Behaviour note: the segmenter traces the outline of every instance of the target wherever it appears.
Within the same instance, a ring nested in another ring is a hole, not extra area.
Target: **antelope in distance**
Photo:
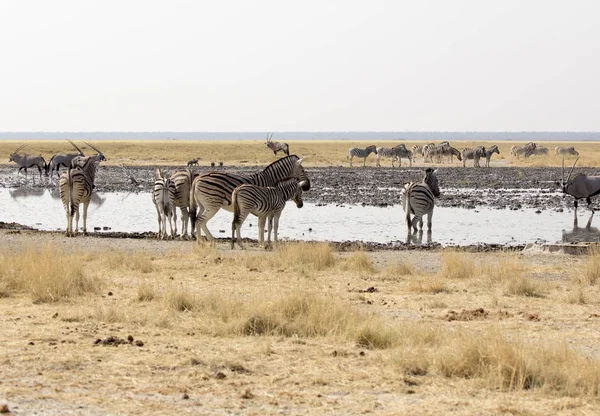
[[[9,162],[14,162],[19,166],[18,175],[23,169],[27,180],[27,168],[33,167],[37,167],[40,175],[40,180],[42,177],[42,169],[46,177],[48,175],[46,162],[42,156],[37,156],[21,155],[17,153],[24,148],[27,144],[24,144],[19,147],[14,152],[10,154]]]
[[[91,148],[97,152],[97,154],[90,157],[94,157],[97,162],[102,162],[107,160],[104,154],[93,145],[91,143],[85,142],[84,142],[87,146]],[[71,164],[71,168],[79,167],[81,168],[87,159],[89,157],[83,156],[77,156],[72,159]]]
[[[199,166],[198,160],[200,159],[198,158],[190,160],[187,163],[187,167],[198,166]]]
[[[563,156],[568,155],[579,156],[579,152],[576,151],[573,146],[569,147],[564,147],[559,146],[555,147],[555,155],[558,156]]]
[[[82,152],[80,148],[75,145],[72,141],[67,139],[68,142],[76,149],[78,153],[62,154],[57,154],[53,155],[48,164],[48,169],[50,172],[50,178],[53,178],[54,171],[56,171],[58,177],[59,175],[59,170],[61,166],[65,167],[67,169],[71,167],[72,160],[76,157],[85,157],[84,153]]]
[[[574,199],[574,217],[577,219],[578,200],[585,199],[592,213],[592,217],[595,212],[591,204],[591,197],[600,194],[600,176],[591,176],[581,173],[577,174],[571,181],[571,174],[579,158],[576,159],[568,174],[566,182],[564,176],[564,158],[563,156],[562,167],[562,180],[561,185],[563,196],[568,195],[572,196]]]
[[[267,148],[268,148],[273,151],[274,155],[277,155],[278,152],[281,151],[287,156],[289,156],[289,145],[286,143],[282,143],[275,141],[271,140],[273,133],[271,133],[270,138],[267,134],[267,139],[266,144]]]

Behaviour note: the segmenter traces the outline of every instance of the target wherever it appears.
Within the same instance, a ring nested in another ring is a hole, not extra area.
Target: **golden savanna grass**
[[[541,255],[523,256],[512,253],[416,252],[366,252],[337,253],[327,243],[287,243],[274,246],[273,250],[230,250],[225,243],[214,245],[172,241],[116,240],[103,248],[104,239],[89,248],[66,249],[77,240],[55,235],[23,232],[17,245],[2,253],[0,319],[5,340],[0,351],[10,362],[0,385],[0,395],[25,411],[36,409],[52,415],[51,401],[65,412],[73,401],[91,412],[143,414],[151,407],[155,412],[210,413],[234,412],[272,414],[291,407],[304,414],[322,413],[323,405],[332,406],[333,412],[351,414],[377,410],[364,395],[374,395],[391,413],[419,413],[423,408],[443,414],[456,410],[456,402],[443,399],[453,395],[467,415],[474,412],[501,413],[509,402],[512,414],[551,413],[566,407],[591,414],[600,410],[600,340],[594,315],[600,302],[598,285],[585,284],[585,302],[576,302],[567,295],[574,290],[574,276],[584,276],[593,255],[569,258],[570,267],[561,267],[566,258]],[[93,340],[110,336],[144,342],[140,348],[131,341],[117,347],[97,344]],[[528,279],[538,290],[509,290],[515,278]],[[34,382],[61,387],[36,393],[28,387]],[[42,289],[32,290],[41,275],[47,281]],[[341,391],[346,392],[343,400],[330,401]],[[70,282],[67,290],[54,290],[64,282]],[[420,407],[414,407],[409,397],[417,398]],[[41,300],[39,292],[53,293]],[[94,399],[110,396],[111,401]]]
[[[260,166],[269,164],[275,160],[272,152],[266,148],[265,142],[261,140],[237,141],[207,141],[125,140],[121,141],[101,141],[93,143],[108,157],[105,165],[139,166],[144,165],[185,165],[188,160],[198,157],[200,165],[209,166],[211,162],[223,161],[226,166]],[[498,145],[501,154],[494,154],[492,158],[493,166],[561,166],[562,158],[554,156],[554,147],[559,146],[574,146],[580,153],[579,166],[600,166],[600,144],[593,142],[536,142],[541,146],[550,148],[550,157],[535,156],[526,160],[511,157],[510,150],[512,146],[526,144],[522,142],[487,142],[451,141],[452,145],[460,150],[465,147]],[[297,154],[304,159],[303,165],[310,167],[335,166],[348,166],[348,150],[352,147],[366,147],[373,144],[380,146],[391,146],[397,143],[393,141],[383,141],[308,140],[304,141],[289,141],[291,154]],[[32,155],[41,155],[48,160],[56,153],[72,152],[72,148],[67,141],[53,140],[51,141],[27,141],[28,146],[22,151]],[[0,143],[0,153],[8,158],[0,163],[6,164],[9,156],[22,142],[3,139]],[[77,142],[86,155],[96,153],[82,143]],[[371,155],[366,162],[368,166],[375,166],[375,156]],[[426,144],[418,141],[403,141],[409,148],[416,144]],[[574,157],[567,157],[565,163],[569,166],[574,162]],[[362,166],[362,161],[355,159],[355,166]],[[420,157],[416,165],[423,164]],[[461,164],[455,160],[457,166]]]

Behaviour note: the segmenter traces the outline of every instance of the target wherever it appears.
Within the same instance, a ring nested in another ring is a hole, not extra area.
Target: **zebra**
[[[55,170],[59,177],[59,170],[61,166],[68,168],[72,166],[72,161],[74,158],[79,156],[84,157],[85,155],[77,145],[70,140],[66,140],[76,149],[78,153],[60,154],[56,154],[52,156],[48,164],[48,169],[50,172],[50,177],[52,180]]]
[[[182,227],[181,239],[188,239],[188,234],[189,214],[188,209],[190,202],[190,189],[193,181],[199,174],[192,172],[189,168],[184,170],[176,171],[169,177],[170,181],[174,184],[174,188],[172,192],[172,202],[175,210],[178,206],[180,208],[181,216],[181,229]],[[175,221],[175,234],[177,234],[177,224]]]
[[[413,155],[411,150],[408,150],[404,144],[401,144],[396,146],[391,149],[392,153],[392,155],[396,157],[399,163],[399,167],[401,167],[401,158],[405,158],[409,160],[410,167],[412,167],[412,165]],[[393,163],[394,159],[392,159],[392,165],[393,167]]]
[[[448,156],[450,163],[455,155],[459,161],[462,160],[461,153],[458,149],[450,146],[446,142],[438,145],[426,145],[424,161],[433,162],[434,155],[437,163],[441,163],[442,156]]]
[[[207,222],[222,208],[232,212],[231,196],[235,188],[242,184],[252,184],[260,186],[275,186],[279,181],[292,175],[298,168],[300,172],[299,181],[303,183],[302,190],[305,192],[310,190],[310,181],[302,166],[297,167],[297,163],[300,158],[294,154],[277,160],[269,165],[261,171],[249,176],[245,176],[216,171],[204,173],[195,178],[190,189],[189,204],[192,235],[198,225],[196,239],[199,244],[202,230],[210,241],[215,239],[207,228]]]
[[[423,154],[425,163],[430,162],[432,162],[432,155],[430,155],[431,151],[436,145],[433,143],[429,143],[425,145],[424,145],[422,149]]]
[[[195,166],[199,166],[198,162],[199,158],[197,158],[188,161],[186,166],[188,167]]]
[[[269,148],[273,152],[276,156],[278,152],[281,151],[287,156],[289,156],[289,145],[286,143],[274,141],[271,140],[273,134],[271,134],[270,138],[267,134],[267,142],[265,143],[268,149]]]
[[[278,243],[278,232],[279,220],[286,203],[290,199],[296,203],[297,208],[302,208],[303,204],[302,195],[302,190],[303,182],[298,182],[297,176],[280,181],[275,187],[262,187],[255,185],[247,184],[243,184],[235,188],[232,194],[232,201],[234,216],[232,223],[232,228],[231,249],[234,249],[235,236],[237,230],[237,241],[240,248],[244,249],[241,239],[241,227],[244,221],[250,213],[258,217],[258,239],[260,247],[264,245],[264,235],[265,223],[268,219],[267,245],[271,243],[271,231],[273,228],[274,234],[274,241]],[[300,166],[301,158],[298,162],[298,166]]]
[[[380,163],[380,159],[383,157],[391,157],[392,159],[392,167],[394,167],[394,161],[399,159],[396,155],[392,154],[392,148],[381,147],[377,147],[376,150],[377,157],[376,158],[376,165],[377,167],[381,167]]]
[[[497,145],[492,145],[492,146],[486,149],[485,152],[486,163],[485,164],[486,167],[490,167],[490,160],[493,154],[495,153],[500,154],[500,152]]]
[[[573,148],[575,147],[563,147],[559,146],[555,148],[555,155],[558,156],[570,155],[579,156],[579,152],[578,152]]]
[[[364,158],[363,163],[363,167],[366,166],[366,159],[369,155],[371,153],[375,153],[373,154],[377,155],[377,149],[375,145],[370,145],[364,149],[358,148],[350,148],[348,152],[348,157],[350,165],[351,168],[352,166],[352,160],[354,156]]]
[[[78,232],[79,212],[79,204],[83,203],[83,234],[87,234],[86,222],[87,218],[87,211],[90,201],[93,189],[95,188],[94,182],[97,165],[100,161],[100,154],[86,157],[81,167],[70,167],[67,172],[61,174],[59,184],[60,197],[66,213],[67,219],[66,236],[74,236],[73,227],[73,216],[76,216],[75,221],[75,233]]]
[[[422,157],[424,156],[423,150],[423,146],[419,145],[414,145],[412,148],[412,150],[413,158],[416,159],[416,156],[419,155]]]
[[[440,196],[440,192],[438,184],[438,180],[436,174],[438,169],[427,168],[425,171],[425,177],[421,183],[415,183],[411,182],[404,185],[402,198],[403,202],[403,208],[406,215],[406,222],[409,236],[411,233],[411,227],[417,233],[417,222],[421,231],[423,227],[423,216],[427,214],[427,226],[430,231],[432,227],[432,219],[435,202],[435,198]],[[415,216],[411,219],[411,214]]]
[[[529,158],[534,153],[537,146],[535,143],[531,142],[530,141],[527,145],[523,146],[518,146],[516,145],[511,147],[511,155],[516,156],[519,160],[519,156],[523,154],[526,159]]]
[[[22,155],[17,153],[24,148],[26,144],[19,146],[14,152],[10,154],[9,162],[14,162],[19,166],[18,175],[23,169],[25,172],[25,176],[27,179],[27,169],[31,167],[37,167],[40,175],[40,181],[42,177],[42,169],[44,172],[45,176],[48,176],[47,164],[45,160],[42,156],[36,156]],[[35,179],[35,175],[33,178]]]
[[[532,154],[532,155],[547,156],[549,155],[549,150],[547,147],[537,146],[534,150]]]
[[[156,168],[156,172],[152,195],[152,200],[157,210],[158,228],[157,239],[167,239],[166,223],[168,218],[172,238],[175,238],[177,230],[176,225],[177,220],[176,211],[173,201],[173,195],[175,192],[175,183],[168,178],[165,178],[160,168]],[[172,227],[174,223],[176,227]]]
[[[481,157],[486,157],[486,150],[484,146],[479,146],[474,148],[464,148],[462,151],[462,157],[463,167],[466,167],[466,162],[469,158],[474,160],[474,167],[480,167],[479,161]]]

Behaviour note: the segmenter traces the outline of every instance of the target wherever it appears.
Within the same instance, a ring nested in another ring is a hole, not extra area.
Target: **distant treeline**
[[[346,140],[350,141],[389,140],[441,141],[445,140],[466,141],[589,141],[600,140],[600,132],[273,132],[273,140]],[[0,132],[0,140],[58,140],[62,139],[83,140],[265,140],[267,132]]]

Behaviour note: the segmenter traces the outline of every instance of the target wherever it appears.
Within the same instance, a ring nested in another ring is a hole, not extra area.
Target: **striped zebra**
[[[66,213],[67,219],[66,236],[74,236],[73,227],[73,218],[75,215],[75,233],[78,233],[79,211],[79,205],[83,203],[83,232],[85,236],[87,233],[86,220],[87,222],[87,211],[94,187],[95,175],[97,167],[99,163],[99,156],[87,156],[81,167],[71,168],[60,176],[59,187],[60,197]]]
[[[272,136],[272,133],[270,137],[267,134],[267,140],[266,145],[276,156],[279,151],[281,151],[287,156],[289,156],[289,145],[286,143],[274,141],[271,140]]]
[[[425,176],[422,182],[418,183],[409,182],[404,185],[402,198],[403,200],[403,207],[406,217],[406,222],[409,235],[411,232],[411,227],[417,233],[417,222],[421,231],[423,228],[423,216],[427,214],[427,226],[430,231],[432,227],[432,219],[435,202],[435,198],[440,196],[440,192],[438,184],[438,180],[436,175],[437,169],[427,168],[425,171]],[[415,216],[411,220],[411,213]]]
[[[398,158],[397,156],[392,154],[392,148],[381,147],[377,147],[376,150],[376,165],[377,167],[381,167],[380,163],[380,159],[383,157],[391,157],[392,159],[392,167],[394,167],[394,161],[399,159]]]
[[[490,160],[493,154],[495,153],[500,154],[500,152],[497,145],[492,145],[492,146],[486,149],[485,152],[486,163],[485,164],[486,167],[490,167]]]
[[[177,232],[176,225],[177,220],[175,207],[173,203],[173,195],[175,191],[175,184],[169,178],[165,178],[159,167],[156,171],[152,195],[152,200],[157,210],[158,228],[157,239],[164,239],[168,238],[166,227],[167,219],[169,223],[172,238],[175,238]],[[172,227],[174,223],[176,227]]]
[[[192,235],[197,227],[196,240],[199,244],[202,230],[210,241],[214,239],[207,227],[207,222],[222,208],[232,212],[231,196],[235,188],[242,184],[251,184],[261,186],[274,186],[280,181],[291,176],[299,168],[299,181],[303,182],[302,191],[310,191],[310,182],[302,166],[297,166],[300,159],[297,155],[290,155],[277,160],[259,172],[249,176],[245,176],[215,171],[202,174],[195,178],[190,189],[189,204]]]
[[[470,159],[474,160],[474,167],[480,167],[480,158],[486,157],[486,150],[484,146],[479,146],[474,148],[464,148],[462,151],[462,157],[463,167],[466,167],[466,161]]]
[[[430,162],[434,162],[434,157],[436,163],[441,163],[443,155],[448,157],[448,162],[452,161],[455,155],[459,161],[462,160],[461,153],[458,149],[450,146],[446,143],[432,146],[427,145],[427,147],[424,160],[426,160]]]
[[[232,195],[232,201],[234,216],[232,223],[232,229],[231,248],[234,249],[235,236],[237,231],[237,241],[240,248],[244,249],[241,239],[241,226],[250,213],[258,217],[258,239],[260,247],[264,245],[264,235],[265,223],[268,219],[267,245],[271,243],[271,231],[273,228],[274,234],[274,241],[278,243],[278,232],[279,220],[286,203],[290,199],[295,202],[298,208],[302,208],[303,204],[302,195],[302,190],[303,182],[298,182],[298,178],[292,177],[293,178],[283,180],[274,187],[262,187],[254,185],[246,184],[241,185],[235,188]],[[298,165],[300,167],[300,159]]]
[[[404,158],[409,160],[410,167],[412,167],[412,165],[413,155],[411,150],[408,150],[404,144],[400,144],[392,148],[392,154],[397,157],[399,163],[399,167],[401,167],[401,159]],[[392,161],[392,167],[393,165],[393,159]]]
[[[436,146],[434,143],[429,143],[425,145],[424,144],[422,151],[423,151],[424,161],[425,163],[429,162],[433,162],[432,157],[433,156],[431,153],[432,149]]]
[[[521,155],[523,155],[526,159],[529,158],[534,153],[537,146],[535,143],[531,142],[530,141],[527,145],[523,146],[518,146],[516,145],[511,147],[511,155],[517,157],[518,160]]]
[[[363,162],[363,167],[366,166],[366,159],[369,155],[371,153],[375,153],[377,156],[377,149],[375,145],[371,145],[364,149],[358,148],[350,148],[348,154],[349,161],[350,165],[351,168],[352,166],[352,160],[354,156],[359,157],[364,159]]]
[[[578,152],[573,148],[575,147],[565,147],[557,146],[559,147],[555,147],[555,155],[558,156],[571,155],[575,156],[579,156],[579,152]]]
[[[177,171],[172,174],[169,179],[173,183],[172,192],[172,201],[174,209],[179,208],[181,215],[181,239],[188,239],[188,234],[189,214],[188,210],[190,202],[190,190],[193,179],[200,175],[192,172],[189,168],[185,170]],[[177,225],[175,221],[175,234],[177,234]]]
[[[532,155],[541,156],[548,156],[549,154],[549,149],[546,147],[541,146],[537,146],[534,150],[532,154]]]
[[[423,147],[424,146],[418,145],[414,145],[412,148],[413,159],[414,157],[416,160],[417,155],[419,155],[422,157],[424,156]]]

